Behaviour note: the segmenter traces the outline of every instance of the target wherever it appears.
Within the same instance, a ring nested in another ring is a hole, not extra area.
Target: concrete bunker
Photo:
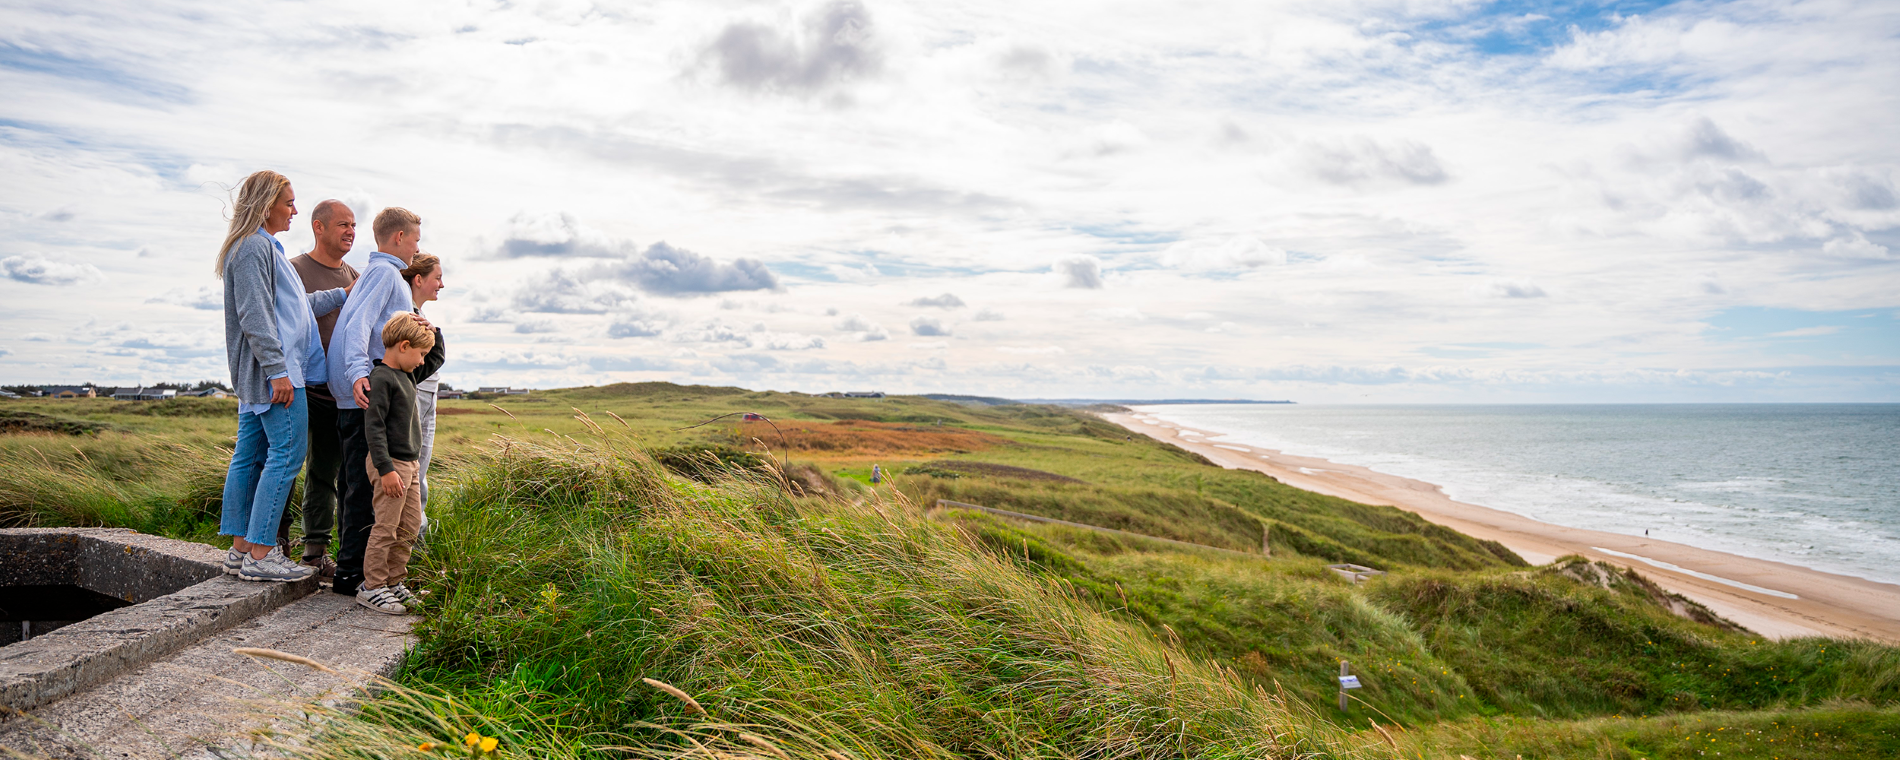
[[[45,705],[115,677],[316,590],[315,578],[294,584],[246,583],[222,574],[222,550],[210,546],[141,534],[132,530],[95,528],[57,529],[0,529],[0,630],[0,707],[23,711]]]
[[[0,646],[15,644],[112,611],[155,599],[219,576],[219,568],[91,532],[31,532],[0,532]]]

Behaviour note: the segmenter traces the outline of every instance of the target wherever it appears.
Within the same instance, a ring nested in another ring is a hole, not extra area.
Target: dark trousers
[[[375,523],[372,495],[372,485],[366,466],[369,455],[364,411],[360,409],[338,409],[336,413],[336,427],[341,449],[341,497],[338,504],[339,525],[336,581],[333,590],[339,593],[353,595],[363,579],[363,563],[371,530]]]
[[[302,522],[303,556],[308,557],[325,552],[333,539],[337,516],[338,497],[342,491],[341,446],[337,423],[337,406],[324,385],[319,384],[306,387],[309,416],[309,441],[301,509],[288,505],[279,529],[279,543],[289,555],[290,528],[300,517]]]

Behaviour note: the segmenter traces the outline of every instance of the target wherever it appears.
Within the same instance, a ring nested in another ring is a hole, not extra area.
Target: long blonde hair
[[[248,176],[240,186],[233,200],[233,210],[229,230],[218,252],[214,268],[215,274],[222,280],[227,258],[234,245],[263,226],[271,209],[283,191],[290,183],[287,177],[270,170],[260,170]]]

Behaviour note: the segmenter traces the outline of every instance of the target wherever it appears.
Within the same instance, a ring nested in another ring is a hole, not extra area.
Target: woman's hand
[[[294,389],[290,379],[286,378],[277,378],[270,381],[272,391],[270,404],[283,404],[287,407],[294,401]]]

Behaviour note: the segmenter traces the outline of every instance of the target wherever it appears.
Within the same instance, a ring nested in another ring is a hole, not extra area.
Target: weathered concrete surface
[[[28,552],[8,554],[3,566],[20,579],[12,583],[74,583],[140,603],[108,612],[32,639],[0,647],[0,708],[24,710],[47,705],[316,591],[315,578],[296,583],[249,583],[221,574],[222,551],[209,546],[112,529],[0,529],[0,549],[25,547]]]
[[[249,745],[249,736],[267,727],[256,711],[258,704],[290,699],[338,703],[351,700],[373,675],[392,674],[414,639],[409,629],[420,618],[383,616],[355,605],[352,597],[325,593],[306,597],[82,693],[19,716],[0,720],[0,747],[56,758],[126,758],[215,757],[214,747],[241,749]],[[233,654],[237,647],[269,648],[310,658],[340,671],[333,675],[299,665]]]
[[[222,550],[207,545],[143,534],[127,529],[93,528],[27,528],[0,530],[0,585],[77,585],[139,604],[221,575]]]

